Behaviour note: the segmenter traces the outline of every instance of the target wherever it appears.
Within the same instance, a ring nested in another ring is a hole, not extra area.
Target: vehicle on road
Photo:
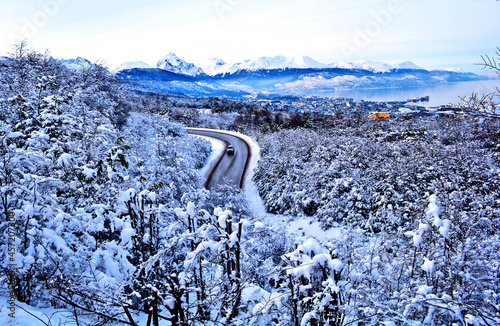
[[[227,148],[226,153],[229,155],[233,155],[235,151],[234,147],[231,145],[230,144]]]

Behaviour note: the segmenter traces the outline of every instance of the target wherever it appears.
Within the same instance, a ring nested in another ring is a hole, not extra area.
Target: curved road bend
[[[249,150],[247,144],[239,138],[228,134],[212,131],[188,129],[188,133],[191,134],[199,135],[216,138],[224,142],[228,145],[234,145],[235,153],[231,155],[225,153],[218,165],[214,167],[213,172],[206,184],[206,188],[210,190],[219,185],[225,184],[226,179],[230,186],[231,185],[242,189],[244,175],[248,158],[249,158]]]

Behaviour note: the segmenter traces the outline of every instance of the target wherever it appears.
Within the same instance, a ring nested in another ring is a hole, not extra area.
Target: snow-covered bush
[[[145,261],[163,245],[161,232],[171,223],[172,210],[179,205],[183,194],[201,188],[201,178],[196,171],[202,164],[210,152],[210,143],[187,135],[184,128],[161,117],[129,112],[134,97],[119,86],[104,67],[92,64],[73,71],[51,58],[29,50],[19,56],[3,59],[0,66],[0,195],[1,260],[7,261],[7,221],[13,217],[16,221],[17,266],[14,291],[19,301],[39,305],[56,304],[52,296],[57,294],[59,304],[69,302],[63,293],[70,294],[81,307],[87,307],[91,311],[106,309],[106,305],[90,304],[92,298],[107,293],[121,293],[141,262]],[[7,271],[2,268],[1,277],[5,279]]]
[[[283,264],[278,268],[276,277],[271,280],[271,284],[278,289],[278,294],[274,296],[274,300],[269,303],[277,307],[280,324],[287,325],[342,325],[345,318],[343,309],[346,302],[346,282],[342,278],[343,264],[336,256],[336,252],[331,243],[321,244],[317,240],[310,238],[291,252],[283,256]],[[262,305],[260,309],[269,309],[266,305]]]
[[[316,215],[327,228],[341,221],[377,232],[390,229],[394,232],[401,228],[408,230],[412,222],[425,211],[426,203],[425,194],[429,189],[448,196],[468,196],[459,211],[469,211],[474,206],[490,207],[490,213],[498,210],[492,203],[499,199],[497,166],[491,153],[485,148],[487,132],[476,129],[482,127],[468,121],[394,121],[388,122],[377,122],[344,130],[332,130],[322,133],[309,130],[288,130],[265,136],[259,140],[262,147],[261,160],[255,174],[254,179],[268,211],[274,213],[297,215]]]

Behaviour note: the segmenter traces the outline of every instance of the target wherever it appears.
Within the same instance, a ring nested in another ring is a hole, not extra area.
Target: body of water
[[[337,90],[332,92],[317,94],[319,96],[326,96],[335,98],[342,97],[353,98],[358,101],[362,100],[371,101],[403,101],[409,99],[421,97],[425,95],[429,95],[429,102],[419,102],[419,105],[430,107],[446,104],[453,104],[460,103],[460,97],[469,96],[473,93],[488,94],[496,91],[496,87],[500,88],[500,78],[487,80],[455,83],[444,85],[428,87],[396,88],[374,89]]]

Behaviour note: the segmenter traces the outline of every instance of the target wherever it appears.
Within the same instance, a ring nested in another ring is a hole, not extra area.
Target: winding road
[[[230,134],[219,132],[215,130],[208,130],[192,129],[188,128],[188,133],[191,134],[214,138],[222,141],[226,144],[225,148],[229,145],[233,146],[235,150],[234,154],[227,154],[225,149],[223,153],[216,162],[216,163],[208,174],[205,187],[210,190],[227,182],[228,184],[239,188],[243,188],[245,175],[247,170],[250,158],[250,150],[248,145],[245,141],[238,137]]]

